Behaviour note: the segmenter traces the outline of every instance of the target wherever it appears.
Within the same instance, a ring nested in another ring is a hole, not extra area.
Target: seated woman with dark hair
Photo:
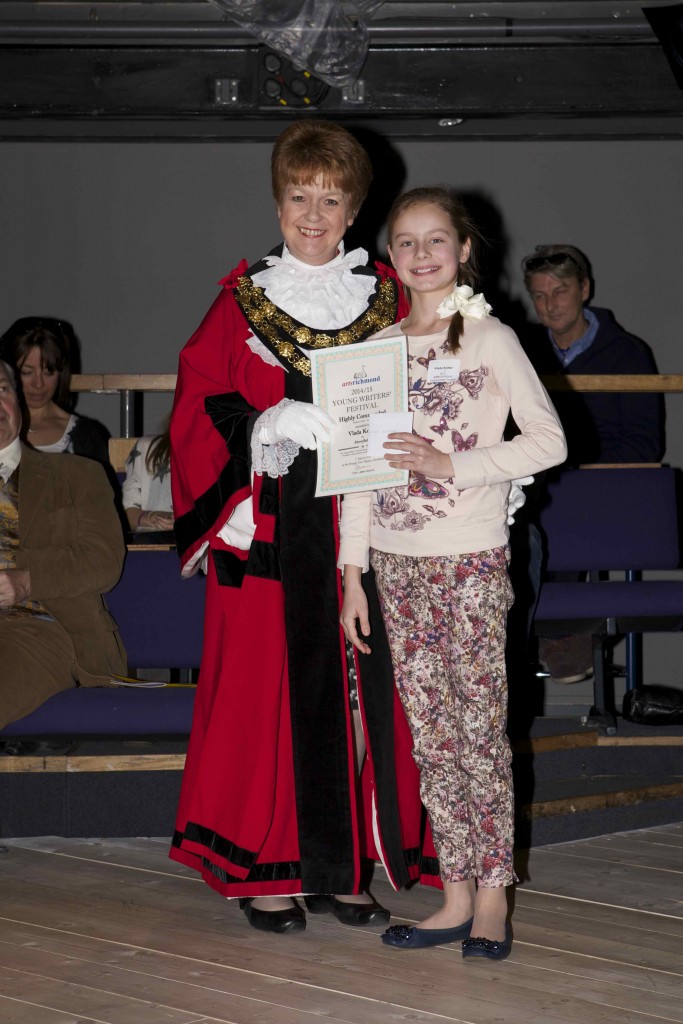
[[[50,318],[27,317],[16,320],[0,339],[0,357],[10,364],[16,372],[26,408],[21,437],[34,448],[45,453],[72,453],[95,459],[107,466],[109,460],[108,447],[109,433],[101,423],[73,412],[73,400],[70,388],[71,375],[76,355],[76,339],[70,323]]]

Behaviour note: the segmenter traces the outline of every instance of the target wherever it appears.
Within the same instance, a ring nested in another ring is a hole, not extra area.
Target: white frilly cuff
[[[260,439],[263,427],[267,427],[270,421],[281,408],[292,403],[291,399],[284,399],[278,404],[269,408],[257,418],[254,425],[251,442],[252,471],[273,478],[277,478],[287,474],[289,469],[301,449],[298,443],[288,438],[276,442],[272,444],[263,444]]]

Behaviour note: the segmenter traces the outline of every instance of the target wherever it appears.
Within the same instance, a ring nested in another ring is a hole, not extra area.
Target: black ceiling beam
[[[388,135],[442,138],[455,128],[459,137],[476,138],[496,134],[508,137],[683,137],[683,94],[645,17],[603,18],[388,18],[371,22],[371,47],[358,83],[344,89],[328,88],[284,62],[274,75],[264,64],[270,52],[230,21],[214,19],[166,21],[139,16],[169,10],[178,4],[129,5],[139,13],[128,22],[51,19],[4,20],[0,8],[0,138],[246,138],[275,136],[289,118],[308,112],[346,121],[381,124]],[[415,14],[418,9],[474,7],[528,9],[543,5],[515,4],[386,4]],[[55,11],[75,7],[56,4]]]
[[[448,43],[476,40],[486,41],[558,39],[584,41],[603,39],[653,42],[655,36],[645,17],[608,18],[527,18],[495,17],[463,19],[455,18],[427,20],[415,18],[386,19],[368,24],[368,34],[372,43],[408,42],[412,44],[425,41]],[[48,43],[98,45],[121,42],[147,44],[151,42],[166,45],[175,41],[214,44],[218,41],[229,42],[256,42],[245,30],[228,21],[203,21],[192,23],[186,21],[138,20],[117,21],[3,20],[0,16],[0,41],[4,44]]]
[[[611,46],[596,44],[586,47],[557,44],[544,46],[372,47],[361,77],[362,90],[330,88],[316,105],[320,111],[356,117],[435,114],[486,115],[680,115],[683,111],[683,97],[658,46]],[[174,116],[225,117],[256,115],[309,104],[270,98],[261,88],[268,75],[263,66],[263,47],[164,48],[156,47],[76,48],[0,47],[0,117]],[[215,84],[219,79],[235,82],[234,97],[217,96]]]

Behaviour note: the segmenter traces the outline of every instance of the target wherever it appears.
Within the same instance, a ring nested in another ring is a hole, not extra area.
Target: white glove
[[[263,444],[270,445],[289,438],[301,447],[313,450],[317,448],[317,440],[329,441],[331,437],[331,430],[337,424],[324,410],[314,404],[295,401],[290,401],[269,412],[265,421],[259,431],[259,441]]]
[[[512,480],[508,498],[507,519],[507,524],[510,525],[514,524],[515,514],[526,502],[526,495],[523,490],[523,486],[532,484],[534,480],[533,476],[526,477]]]

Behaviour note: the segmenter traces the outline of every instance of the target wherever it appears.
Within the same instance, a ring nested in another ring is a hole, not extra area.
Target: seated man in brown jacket
[[[112,673],[120,674],[126,671],[126,658],[115,623],[106,608],[102,594],[116,585],[122,570],[125,548],[113,493],[102,467],[96,462],[73,455],[48,455],[34,451],[19,440],[21,417],[13,371],[0,360],[0,728],[28,714],[56,692],[77,685],[106,685]]]

